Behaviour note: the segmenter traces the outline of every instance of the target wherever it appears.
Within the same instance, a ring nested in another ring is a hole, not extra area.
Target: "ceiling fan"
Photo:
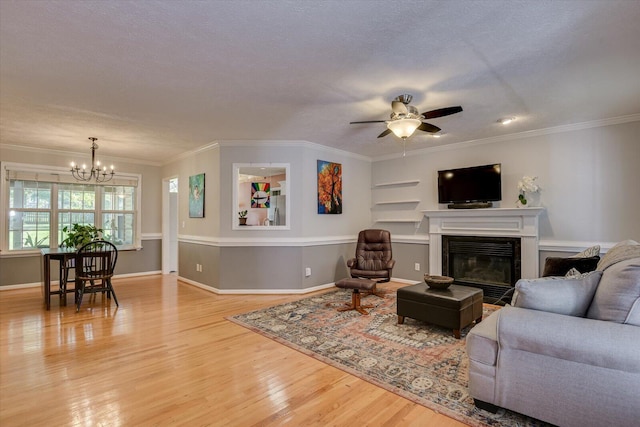
[[[436,133],[442,130],[438,127],[421,120],[430,119],[446,116],[464,111],[461,106],[457,106],[438,109],[433,110],[420,114],[415,106],[409,105],[412,100],[412,95],[406,94],[397,96],[391,103],[392,111],[389,120],[358,121],[350,122],[350,124],[383,123],[387,123],[387,129],[380,134],[378,138],[384,137],[392,132],[401,139],[405,140],[413,134],[416,129],[431,133]]]

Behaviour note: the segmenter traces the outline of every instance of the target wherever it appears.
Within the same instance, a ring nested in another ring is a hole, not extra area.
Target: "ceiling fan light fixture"
[[[511,123],[516,120],[516,117],[506,117],[498,120],[498,124],[499,123],[503,125],[507,125]]]
[[[402,139],[405,139],[411,136],[415,131],[422,123],[420,119],[405,118],[407,119],[400,119],[387,122],[387,128],[393,132],[396,136]]]

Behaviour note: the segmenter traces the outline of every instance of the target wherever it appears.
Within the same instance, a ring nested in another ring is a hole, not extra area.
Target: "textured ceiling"
[[[349,121],[387,119],[392,98],[409,92],[420,112],[460,104],[464,112],[428,121],[442,128],[444,137],[437,139],[419,131],[407,141],[406,150],[411,150],[579,123],[640,115],[640,0],[566,1],[557,0],[505,1],[299,1],[16,1],[0,0],[0,143],[73,152],[89,150],[88,136],[99,137],[100,154],[163,164],[180,154],[217,141],[250,140],[304,140],[374,157],[402,152],[402,146],[393,135],[377,139],[385,124],[349,125]],[[496,124],[498,117],[517,116],[518,120],[508,127]]]

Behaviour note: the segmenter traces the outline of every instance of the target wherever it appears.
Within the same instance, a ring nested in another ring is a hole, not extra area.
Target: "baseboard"
[[[179,276],[177,277],[178,281],[185,283],[216,294],[227,295],[241,295],[245,294],[262,295],[276,295],[280,294],[284,295],[293,294],[300,294],[300,295],[334,287],[335,283],[333,282],[308,288],[300,289],[221,289],[203,284],[199,282]]]

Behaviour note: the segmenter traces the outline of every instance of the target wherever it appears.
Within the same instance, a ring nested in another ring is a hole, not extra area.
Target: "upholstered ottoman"
[[[458,285],[451,285],[447,290],[437,290],[429,288],[425,283],[413,285],[397,289],[397,306],[398,324],[402,324],[405,317],[409,317],[452,329],[455,337],[460,339],[460,330],[474,322],[479,323],[482,319],[483,290],[471,287]]]

